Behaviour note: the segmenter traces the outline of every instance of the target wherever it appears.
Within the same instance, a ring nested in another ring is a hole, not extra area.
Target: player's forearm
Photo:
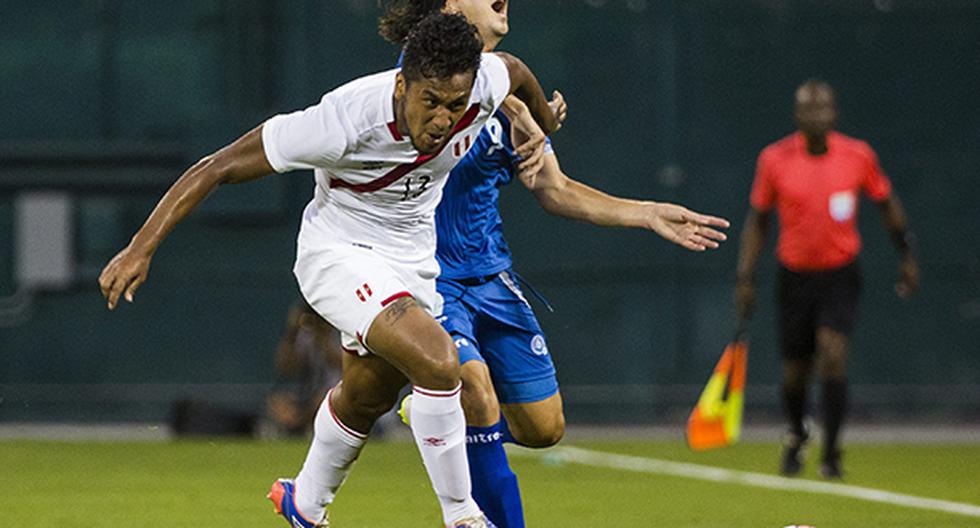
[[[532,191],[544,210],[550,214],[605,227],[644,227],[644,208],[651,203],[615,197],[580,182],[573,180],[562,174],[558,177],[546,177],[548,170],[547,165],[538,179],[539,185]]]
[[[515,96],[511,95],[506,98],[500,109],[512,122],[520,120],[526,117],[534,120],[526,104]]]
[[[186,171],[182,175],[165,194],[131,242],[130,247],[147,255],[152,255],[172,229],[202,202],[218,185],[226,183],[238,183],[252,180],[272,172],[261,145],[261,125],[221,150],[200,160]]]
[[[769,226],[769,212],[762,212],[750,208],[742,231],[736,272],[737,280],[753,282],[758,261],[764,248],[767,239]]]
[[[505,63],[510,74],[511,86],[511,93],[524,103],[538,124],[547,135],[559,129],[559,120],[548,104],[548,101],[539,82],[531,71],[520,59],[505,53],[498,53]]]
[[[221,176],[214,166],[214,159],[210,156],[201,160],[185,172],[166,193],[156,206],[144,224],[133,238],[130,245],[135,249],[147,255],[152,255],[170,231],[199,204],[220,184]]]

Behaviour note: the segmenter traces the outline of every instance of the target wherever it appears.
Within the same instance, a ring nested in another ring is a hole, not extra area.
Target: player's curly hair
[[[393,44],[403,45],[409,33],[422,19],[431,14],[441,11],[445,4],[445,0],[379,0],[379,4],[383,7],[384,13],[379,19],[379,32],[382,37]]]
[[[456,14],[448,14],[439,12],[425,17],[409,32],[405,42],[402,72],[406,79],[410,81],[425,78],[445,79],[457,74],[476,71],[480,64],[483,44],[476,27],[469,23],[463,16]]]

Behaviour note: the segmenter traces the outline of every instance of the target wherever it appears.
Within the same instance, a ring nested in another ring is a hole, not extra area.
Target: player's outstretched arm
[[[519,59],[507,53],[496,51],[496,55],[502,59],[506,66],[510,77],[510,92],[526,104],[531,114],[546,134],[557,131],[560,126],[560,122],[555,110],[550,105],[538,81],[531,70]]]
[[[717,248],[720,242],[726,240],[726,235],[717,229],[729,227],[729,222],[724,219],[691,211],[679,205],[650,201],[626,199],[613,196],[570,178],[562,172],[556,155],[545,155],[544,165],[539,175],[533,179],[521,178],[522,182],[529,188],[545,211],[552,214],[601,226],[643,228],[656,233],[667,240],[693,251]]]
[[[261,134],[262,126],[259,126],[224,148],[204,158],[188,169],[170,188],[156,206],[142,227],[134,236],[128,246],[118,253],[104,268],[99,278],[99,285],[111,311],[115,308],[121,295],[131,303],[136,291],[146,279],[153,255],[168,233],[219,185],[229,183],[240,183],[256,179],[274,172],[266,157],[263,147]]]

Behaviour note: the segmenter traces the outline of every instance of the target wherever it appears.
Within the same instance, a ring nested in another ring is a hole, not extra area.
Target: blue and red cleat
[[[329,528],[329,523],[328,516],[325,510],[322,521],[317,522],[311,521],[300,512],[296,506],[294,497],[295,493],[295,485],[292,479],[278,479],[273,484],[267,496],[273,503],[277,514],[281,514],[293,528]]]
[[[267,496],[273,503],[277,514],[281,514],[293,528],[329,528],[329,519],[326,511],[324,511],[323,519],[318,523],[312,521],[302,514],[296,506],[294,497],[295,493],[295,485],[292,479],[277,479],[273,484]],[[446,528],[497,528],[484,514],[480,516],[461,520],[451,524]]]

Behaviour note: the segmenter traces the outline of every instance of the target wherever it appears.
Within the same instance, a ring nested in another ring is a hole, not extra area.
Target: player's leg
[[[487,427],[499,422],[501,409],[491,381],[490,373],[485,363],[475,359],[468,359],[461,365],[462,371],[463,390],[461,394],[461,399],[468,426]]]
[[[511,469],[502,443],[500,409],[488,370],[481,355],[479,342],[475,335],[473,323],[478,314],[479,298],[468,294],[469,287],[456,281],[444,279],[438,282],[438,289],[444,300],[443,312],[438,320],[452,337],[458,350],[463,385],[461,399],[467,424],[466,431],[467,458],[469,463],[473,497],[494,524],[501,528],[522,528],[524,524],[522,503],[517,478]]]
[[[402,297],[389,305],[372,323],[365,339],[368,348],[403,372],[413,386],[411,425],[412,431],[443,511],[444,519],[448,525],[460,519],[480,516],[480,508],[471,496],[471,482],[466,456],[465,421],[460,401],[461,372],[456,349],[451,338],[432,316],[410,297]]]
[[[565,430],[565,420],[563,412],[563,405],[560,391],[540,401],[502,404],[502,411],[509,429],[509,433],[515,443],[528,447],[539,448],[549,447],[555,445],[563,438]]]
[[[344,359],[342,381],[327,393],[314,420],[314,436],[303,466],[295,480],[295,507],[306,520],[319,520],[326,517],[326,508],[331,503],[365,444],[369,432],[375,421],[392,407],[397,400],[399,390],[407,381],[404,375],[384,360],[375,356],[360,356],[347,354]]]
[[[372,352],[392,366],[374,379],[368,377],[364,387],[351,383],[327,403],[339,403],[340,413],[334,423],[348,434],[349,443],[373,424],[372,409],[385,406],[377,402],[361,407],[356,404],[364,397],[374,397],[384,404],[406,379],[413,383],[418,402],[412,429],[447,523],[470,517],[483,516],[470,494],[469,476],[465,455],[465,422],[459,400],[460,371],[455,349],[450,338],[427,310],[432,310],[438,300],[433,279],[438,267],[430,257],[416,262],[401,262],[378,251],[334,242],[308,230],[305,222],[300,237],[295,273],[304,297],[318,313],[344,334],[346,348],[357,348],[362,355]],[[396,369],[402,376],[393,375]]]
[[[492,381],[477,376],[467,385],[464,370],[464,394],[469,389],[473,402],[467,415],[470,424],[478,412],[490,420],[493,416],[493,406],[485,403],[491,396],[491,391],[477,387],[495,387],[505,420],[500,423],[504,440],[530,447],[546,447],[554,445],[563,437],[565,424],[562,403],[552,362],[540,326],[523,297],[510,290],[517,285],[499,280],[469,289],[466,296],[480,296],[480,334],[481,347],[475,356],[487,362]],[[476,343],[471,325],[465,331],[455,322],[464,318],[452,315],[448,301],[445,325],[453,334],[460,352],[461,361],[467,361],[468,350]]]
[[[817,368],[822,387],[822,411],[824,426],[823,452],[820,473],[824,478],[842,478],[839,434],[845,419],[847,407],[847,387],[846,368],[849,351],[849,336],[855,324],[861,283],[859,267],[856,262],[843,268],[824,275],[818,317],[818,328],[816,336]]]
[[[408,381],[404,374],[387,361],[375,355],[360,355],[348,352],[343,357],[343,374],[341,382],[332,392],[331,407],[334,414],[349,427],[364,434],[368,433],[378,418],[389,411],[396,404],[401,389]]]
[[[326,525],[326,505],[330,504],[364,445],[369,430],[375,419],[372,415],[386,395],[404,385],[405,376],[380,359],[346,363],[339,389],[335,387],[323,400],[314,419],[314,436],[304,464],[294,483],[289,480],[280,480],[273,484],[269,497],[292,526]],[[345,349],[355,351],[361,346],[356,337],[385,308],[385,300],[393,291],[402,291],[400,281],[392,268],[376,254],[349,245],[333,244],[309,223],[304,221],[300,233],[297,259],[294,271],[304,297],[317,313],[340,331]],[[349,405],[351,401],[363,403],[359,406]]]
[[[529,447],[547,447],[555,444],[563,437],[565,424],[561,397],[559,392],[555,369],[540,324],[511,272],[505,270],[496,280],[481,287],[480,342],[505,419],[503,423],[505,439]]]
[[[464,360],[464,350],[472,347],[473,340],[454,336],[460,346],[462,382],[461,401],[466,419],[466,449],[472,487],[472,495],[483,511],[498,528],[520,528],[524,526],[523,508],[517,478],[510,467],[503,445],[502,421],[500,408],[486,365],[479,359]],[[411,423],[413,394],[403,400],[400,412],[404,421]]]
[[[462,366],[463,392],[462,402],[467,421],[467,454],[471,477],[474,498],[492,521],[500,528],[523,528],[525,524],[518,479],[510,467],[503,445],[501,429],[501,412],[487,366],[483,361],[473,358],[464,362]],[[471,357],[472,341],[466,339],[460,347],[461,362],[466,357]]]
[[[777,290],[782,361],[781,402],[789,427],[784,443],[780,469],[781,473],[788,476],[796,475],[801,471],[803,463],[803,450],[810,435],[804,424],[807,405],[807,390],[812,370],[815,352],[814,303],[815,289],[812,277],[780,268]]]

